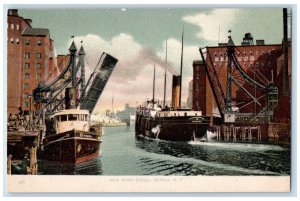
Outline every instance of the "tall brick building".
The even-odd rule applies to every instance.
[[[32,90],[37,87],[39,82],[51,79],[50,75],[54,72],[57,65],[54,53],[53,41],[50,37],[49,30],[41,28],[32,28],[32,20],[28,19],[25,19],[19,15],[17,9],[8,9],[7,26],[7,97],[8,113],[15,113],[19,112],[18,108],[21,107],[23,111],[29,110],[32,105],[31,102],[31,98]]]
[[[202,111],[202,115],[206,115],[207,111],[206,110],[206,97],[205,99],[206,91],[206,73],[205,66],[203,62],[204,61],[194,61],[193,64],[193,110],[198,111]]]

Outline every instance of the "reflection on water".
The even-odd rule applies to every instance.
[[[39,166],[39,174],[54,175],[101,175],[102,173],[102,168],[100,156],[96,158],[87,162],[81,163],[75,166],[74,165],[74,164],[44,161],[40,161]]]
[[[91,175],[187,175],[290,175],[290,150],[288,149],[273,145],[208,142],[210,143],[186,142],[173,142],[151,139],[135,136],[134,127],[116,127],[114,128],[105,128],[105,133],[102,138],[101,150],[102,156],[86,163],[81,164],[75,168],[66,164],[45,163],[41,162],[40,174],[68,174]]]

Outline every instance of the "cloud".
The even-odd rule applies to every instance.
[[[82,41],[86,52],[86,61],[88,68],[86,74],[90,74],[96,65],[103,51],[107,52],[119,60],[98,102],[96,111],[101,111],[112,108],[112,98],[114,92],[114,108],[121,109],[126,102],[133,106],[136,106],[140,104],[148,98],[152,99],[153,66],[156,65],[156,98],[158,98],[162,101],[163,94],[164,76],[165,67],[167,70],[167,100],[171,101],[171,94],[172,74],[178,74],[180,70],[181,42],[172,37],[168,41],[168,63],[165,65],[165,42],[164,40],[159,51],[155,51],[140,44],[129,34],[122,33],[109,40],[105,40],[99,36],[90,34],[83,36],[76,36],[75,40],[78,50],[80,47],[80,41]],[[183,91],[182,100],[186,102],[188,87],[188,83],[192,77],[192,61],[200,57],[197,46],[184,45],[183,76]],[[68,48],[71,43],[71,39],[68,43]]]
[[[228,9],[224,8],[226,9],[215,9],[207,13],[201,13],[194,15],[185,16],[183,17],[183,21],[198,26],[200,30],[199,31],[196,35],[198,38],[206,40],[209,44],[215,44],[218,40],[219,35],[220,37],[220,42],[227,42],[227,38],[226,38],[228,30],[230,30],[234,25],[236,19],[237,19],[238,15],[241,11],[238,9]],[[220,28],[220,32],[219,34],[219,30]]]

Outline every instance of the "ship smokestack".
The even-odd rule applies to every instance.
[[[83,101],[85,97],[85,86],[86,88],[85,81],[86,83],[85,78],[85,60],[84,62],[85,56],[85,51],[83,47],[82,45],[78,53],[79,57],[79,61],[81,65],[81,78],[80,76],[81,82],[81,95],[82,99],[81,100]],[[81,43],[83,42],[82,40]]]
[[[66,88],[65,93],[65,109],[75,109],[76,107],[76,88],[74,87],[68,87],[70,88]]]
[[[181,80],[181,76],[179,75],[180,76],[173,75],[172,88],[172,107],[176,108],[180,108],[180,86],[181,86],[180,82]]]

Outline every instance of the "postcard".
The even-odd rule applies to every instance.
[[[253,7],[218,8],[201,6],[187,7],[164,6],[160,7],[117,7],[63,8],[20,8],[16,7],[6,8],[6,22],[7,103],[7,169],[6,173],[7,189],[9,193],[26,192],[290,192],[291,174],[291,114],[292,46],[291,22],[293,11],[292,7],[261,8]]]

